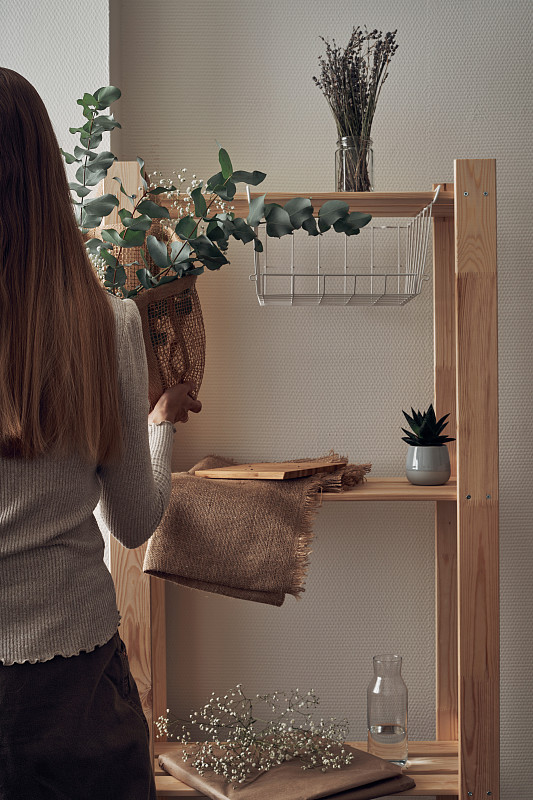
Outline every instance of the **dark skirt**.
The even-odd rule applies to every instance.
[[[58,656],[49,661],[32,664],[0,665],[0,800],[154,800],[156,795],[149,751],[149,735],[137,688],[130,672],[124,644],[117,633],[108,643],[90,652],[67,658]]]

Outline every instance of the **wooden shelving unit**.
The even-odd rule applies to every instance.
[[[365,501],[373,500],[383,501],[456,501],[457,495],[457,482],[455,478],[451,478],[446,484],[438,486],[416,486],[412,484],[405,478],[381,478],[369,477],[365,482],[349,490],[337,493],[323,493],[321,499],[321,503],[340,502]]]
[[[432,795],[438,790],[440,796],[449,798],[457,795],[458,789],[458,765],[457,742],[414,742],[409,742],[409,757],[407,769],[408,774],[412,775],[417,784],[415,789],[397,794],[396,796],[419,796]],[[160,752],[171,752],[175,746],[171,743],[159,743],[156,749],[154,766],[158,796],[165,797],[201,797],[198,793],[166,773],[159,766],[156,755]],[[367,742],[349,742],[353,747],[366,750]],[[280,797],[271,800],[284,800]]]
[[[443,185],[435,207],[433,224],[435,368],[435,406],[438,416],[451,411],[449,431],[457,440],[450,448],[453,478],[443,487],[415,487],[402,478],[373,478],[343,494],[323,494],[322,503],[361,501],[423,501],[435,503],[436,615],[436,742],[409,742],[409,770],[418,785],[405,796],[435,795],[438,800],[451,797],[460,800],[499,800],[499,604],[498,541],[497,273],[496,268],[496,190],[494,159],[456,160],[454,185]],[[113,540],[110,556],[122,618],[121,634],[128,646],[130,660],[149,722],[166,711],[166,676],[164,582],[142,574],[143,548],[127,552]],[[434,192],[342,193],[352,210],[370,211],[374,216],[411,217],[429,203]],[[156,785],[160,797],[195,797],[200,796],[156,767]],[[267,201],[282,203],[296,195],[268,193]],[[336,194],[311,195],[315,209]],[[245,214],[244,197],[238,196],[233,204],[237,213]],[[155,742],[155,753],[170,748],[170,743]],[[119,165],[116,174],[127,175],[127,165]]]

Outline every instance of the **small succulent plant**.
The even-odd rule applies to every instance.
[[[454,441],[454,438],[441,434],[448,423],[446,421],[450,414],[446,414],[437,421],[432,403],[427,411],[421,412],[411,408],[412,416],[409,416],[404,410],[403,413],[412,431],[401,428],[406,435],[402,440],[413,446],[440,446],[444,445],[448,442]]]

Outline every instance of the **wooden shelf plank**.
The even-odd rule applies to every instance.
[[[397,477],[388,478],[368,477],[365,482],[345,491],[336,493],[323,493],[321,502],[339,502],[371,500],[382,501],[455,501],[457,496],[456,478],[451,478],[446,484],[437,486],[416,486],[410,483],[407,478]]]
[[[333,199],[341,199],[348,203],[352,211],[357,210],[369,213],[376,217],[414,217],[433,200],[434,192],[345,192],[341,193],[309,192],[268,192],[265,199],[267,203],[277,203],[283,205],[294,197],[309,197],[316,212],[326,201]],[[453,217],[454,209],[454,191],[447,183],[448,188],[440,193],[433,210],[433,215],[441,217]],[[234,213],[238,216],[246,217],[248,213],[248,202],[246,194],[239,193],[228,205],[234,207]],[[158,202],[169,207],[171,217],[178,217],[177,210],[170,207],[170,202],[160,196]],[[261,196],[264,192],[251,192],[251,198]]]
[[[400,793],[396,796],[422,796],[427,795],[454,796],[458,795],[458,769],[457,742],[443,741],[409,742],[409,757],[406,770],[407,774],[412,775],[416,783],[416,788]],[[163,772],[156,761],[155,768],[157,793],[158,797],[203,797],[197,791],[190,788],[180,781]],[[156,752],[169,752],[177,746],[173,743],[160,742],[155,744]],[[366,742],[349,742],[353,746],[362,750],[366,750]]]

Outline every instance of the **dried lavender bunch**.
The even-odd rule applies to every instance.
[[[202,775],[208,770],[224,776],[227,781],[239,785],[288,760],[299,759],[302,769],[320,768],[324,773],[328,768],[337,769],[352,762],[353,754],[343,748],[348,729],[346,719],[339,723],[334,720],[313,722],[312,713],[320,701],[313,690],[305,694],[297,690],[256,696],[255,700],[245,697],[240,684],[223,697],[216,697],[213,692],[209,701],[201,710],[190,715],[191,724],[210,738],[209,742],[193,742],[189,726],[183,726],[180,737],[186,744],[182,759],[189,762]],[[170,718],[160,717],[156,724],[159,735],[172,736]],[[265,706],[270,718],[260,718],[255,710],[258,704]]]
[[[396,38],[397,30],[384,34],[376,29],[370,32],[357,26],[353,30],[349,41],[345,49],[337,45],[334,38],[331,43],[321,36],[327,50],[325,56],[319,56],[320,77],[313,76],[313,80],[323,93],[333,114],[337,128],[338,138],[349,137],[353,140],[356,150],[361,152],[361,156],[354,165],[354,181],[357,173],[360,183],[364,183],[364,175],[359,175],[363,170],[363,155],[366,162],[366,149],[370,134],[377,102],[383,85],[387,77],[390,61],[397,49]],[[370,189],[370,182],[366,174],[367,185],[350,186],[348,190],[357,191]]]

